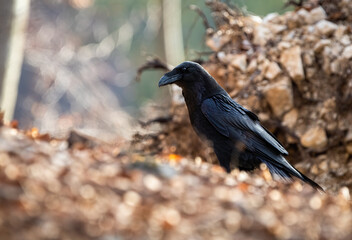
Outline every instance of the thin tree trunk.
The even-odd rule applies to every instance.
[[[181,0],[163,0],[163,23],[164,43],[166,62],[174,67],[184,61],[184,49],[183,42],[182,25],[182,21]],[[180,99],[181,93],[181,89],[174,85],[172,85],[172,94],[174,102],[182,102],[184,101],[182,97]]]
[[[181,9],[181,0],[163,0],[163,20],[164,42],[166,58],[168,63],[175,66],[177,64],[184,61],[184,56],[183,37],[182,32]]]
[[[5,121],[10,121],[12,118],[15,110],[19,81],[23,59],[25,34],[27,26],[30,4],[30,0],[8,0],[1,2],[0,11],[0,44],[1,42],[0,51],[0,105],[1,111],[4,111],[5,115]]]

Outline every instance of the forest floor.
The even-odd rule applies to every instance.
[[[273,180],[265,166],[251,174],[235,170],[230,174],[225,173],[220,166],[204,162],[199,158],[191,160],[175,154],[158,154],[145,156],[136,152],[132,154],[128,143],[118,143],[111,145],[74,133],[67,139],[53,139],[46,135],[40,135],[37,130],[23,131],[3,125],[0,129],[0,209],[0,239],[190,239],[350,239],[352,235],[352,207],[349,189],[343,186],[337,193],[321,193],[298,181],[288,184],[279,183]]]

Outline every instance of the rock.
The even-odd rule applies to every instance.
[[[314,52],[317,53],[321,52],[324,48],[326,46],[331,45],[331,40],[329,39],[322,39],[318,41],[314,46]]]
[[[334,33],[334,37],[337,39],[341,39],[344,35],[349,34],[349,28],[346,27],[348,26],[340,25],[339,25],[337,29],[336,29]]]
[[[263,75],[264,75],[270,63],[270,60],[269,60],[265,58],[266,59],[262,59],[264,60],[260,62],[262,63],[258,66],[258,68],[261,72]]]
[[[232,66],[242,71],[243,72],[245,72],[247,67],[247,59],[246,54],[237,54],[232,56],[230,62],[231,66]]]
[[[246,100],[245,104],[244,104],[247,108],[253,110],[251,111],[255,110],[260,109],[260,101],[259,97],[254,95],[250,95]]]
[[[314,25],[310,25],[306,27],[307,32],[306,30],[306,32],[309,33],[314,33],[315,29]]]
[[[331,70],[330,65],[331,67],[331,63],[329,59],[330,58],[324,58],[324,60],[322,68],[324,72],[328,75],[331,75]]]
[[[331,46],[331,52],[332,56],[330,57],[336,57],[341,56],[342,53],[344,48],[342,45],[337,42],[334,42]]]
[[[322,20],[326,19],[327,16],[325,10],[320,6],[316,8],[315,8],[310,11],[308,15],[305,19],[306,23],[309,24],[314,24]]]
[[[306,70],[306,77],[309,79],[313,78],[313,77],[316,73],[316,68],[314,67],[308,67],[304,70]]]
[[[301,25],[302,21],[300,17],[296,14],[289,14],[287,18],[286,27],[287,25],[288,29],[294,29],[300,26],[298,25]]]
[[[274,114],[279,117],[284,113],[292,109],[293,105],[293,99],[292,86],[290,81],[288,77],[284,76],[277,82],[269,85],[264,89],[264,93],[265,97],[271,108]]]
[[[251,73],[255,71],[257,68],[257,59],[252,59],[249,64],[247,68],[247,72]]]
[[[331,67],[330,69],[331,61],[330,56],[332,56],[331,46],[330,48],[330,46],[326,46],[323,50],[322,54],[323,56],[323,64],[322,68],[326,74],[330,75],[331,73]]]
[[[303,62],[305,66],[311,66],[314,62],[314,53],[311,51],[306,51],[303,55]]]
[[[267,113],[259,112],[258,117],[261,121],[266,121],[270,120],[270,115]]]
[[[265,73],[265,77],[270,80],[272,80],[282,72],[281,68],[279,66],[276,62],[270,62],[268,65],[268,66]]]
[[[258,24],[254,29],[253,33],[254,37],[253,39],[253,43],[261,46],[265,46],[268,40],[272,38],[273,36],[273,35],[268,27],[267,27],[263,24]]]
[[[297,40],[296,37],[297,30],[296,32],[296,30],[292,30],[290,31],[286,34],[283,35],[282,38],[283,41],[291,42],[294,46],[295,44],[292,42],[296,40]]]
[[[298,110],[295,108],[292,109],[284,115],[283,120],[283,125],[289,128],[293,128],[295,125],[297,121],[298,117]]]
[[[224,53],[226,52],[221,51],[217,53],[217,56],[220,61],[221,62],[227,64],[228,64],[230,60],[229,56]]]
[[[315,26],[316,30],[321,34],[327,36],[333,34],[334,32],[338,27],[337,25],[329,21],[325,20],[320,20]]]
[[[343,58],[348,59],[352,58],[352,45],[347,46],[344,50],[343,49],[342,56]]]
[[[287,29],[286,25],[274,24],[270,24],[269,23],[268,28],[272,33],[276,34],[280,33],[285,30]]]
[[[352,128],[351,126],[348,130],[348,131],[345,137],[345,142],[352,142]]]
[[[326,99],[323,103],[323,104],[320,109],[320,113],[319,116],[322,117],[325,115],[333,115],[335,114],[331,114],[336,112],[336,98],[334,97],[330,97],[332,98]],[[336,119],[335,117],[334,120]]]
[[[206,43],[209,48],[216,52],[220,50],[221,50],[222,47],[231,40],[230,36],[229,36],[225,34],[220,31],[217,31],[217,32],[213,34],[209,37],[207,38]]]
[[[291,47],[292,46],[289,42],[283,41],[282,41],[278,43],[278,48],[281,52],[282,51]]]
[[[311,128],[302,135],[300,139],[302,145],[307,148],[318,149],[324,148],[327,144],[328,142],[325,130],[321,127],[319,126],[315,126]]]
[[[295,46],[290,48],[283,51],[280,57],[280,63],[284,66],[288,73],[291,78],[295,81],[298,86],[300,86],[300,82],[305,78],[304,73],[302,61],[301,56],[301,49],[299,46]]]
[[[328,122],[326,125],[326,130],[329,132],[335,132],[337,129],[338,123],[335,121],[331,121],[333,122]]]
[[[351,41],[349,36],[347,35],[343,35],[340,39],[339,41],[341,41],[339,42],[345,46],[347,46],[351,44]]]
[[[312,24],[307,22],[310,20],[307,20],[311,18],[310,15],[310,14],[306,9],[302,8],[298,11],[297,10],[297,14],[300,18],[300,20],[306,24]]]
[[[257,57],[257,60],[258,64],[262,63],[266,60],[267,60],[266,56],[262,53],[259,53]]]
[[[341,63],[342,62],[340,58],[338,58],[336,59],[331,63],[330,67],[331,73],[338,74],[341,72],[341,67],[340,69]]]
[[[275,23],[276,18],[280,16],[278,13],[269,13],[268,15],[263,18],[263,23],[273,22]]]
[[[340,167],[339,163],[334,160],[331,160],[329,163],[329,167],[334,170],[338,169]]]
[[[346,152],[350,155],[352,155],[352,142],[348,143],[346,145]]]
[[[319,168],[323,171],[325,172],[328,171],[328,162],[329,161],[325,160],[323,161],[319,164]]]
[[[316,164],[314,164],[311,168],[310,170],[312,174],[317,175],[320,173],[318,168]]]
[[[339,118],[338,119],[338,128],[342,130],[348,130],[350,131],[347,133],[347,137],[349,132],[350,134],[351,131],[351,139],[352,141],[352,131],[351,129],[352,127],[350,123],[352,122],[352,111],[347,111],[346,116],[347,117]]]

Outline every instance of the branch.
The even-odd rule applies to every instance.
[[[206,29],[212,29],[212,27],[211,27],[207,18],[203,11],[197,6],[195,5],[190,5],[190,9],[194,11],[201,17],[203,21],[203,25],[204,25]]]
[[[142,73],[146,70],[154,69],[161,69],[167,71],[171,71],[172,67],[168,65],[161,60],[157,57],[148,57],[146,63],[139,67],[137,71],[136,81],[140,81]]]
[[[139,121],[139,122],[142,127],[146,127],[154,123],[158,123],[163,124],[170,123],[168,122],[172,121],[173,117],[172,116],[168,116],[166,117],[158,117],[154,119],[144,122],[143,121]]]

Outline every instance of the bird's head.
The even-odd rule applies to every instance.
[[[207,82],[211,81],[215,81],[205,69],[199,64],[194,62],[188,61],[182,63],[176,67],[171,71],[167,73],[160,79],[159,83],[159,87],[175,83],[177,85],[184,89],[185,88],[192,88],[193,86],[200,85],[207,85]]]

